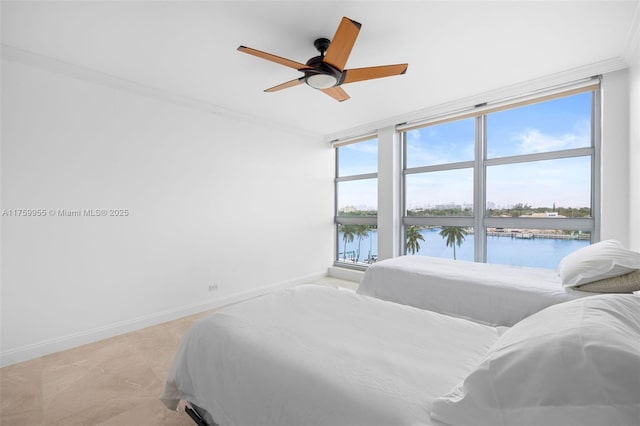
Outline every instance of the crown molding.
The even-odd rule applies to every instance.
[[[15,47],[1,42],[0,47],[2,59],[38,68],[95,84],[120,90],[150,98],[239,121],[243,123],[249,122],[260,126],[321,140],[323,135],[307,131],[285,123],[280,123],[264,119],[200,100],[181,95],[155,87],[149,86],[102,72]]]

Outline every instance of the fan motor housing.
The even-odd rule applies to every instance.
[[[310,77],[318,74],[322,74],[330,76],[335,78],[336,82],[334,86],[340,85],[344,79],[344,73],[339,70],[331,65],[323,61],[324,55],[321,54],[320,56],[313,57],[306,62],[306,66],[307,65],[313,68],[312,70],[304,70],[305,77],[305,81]]]

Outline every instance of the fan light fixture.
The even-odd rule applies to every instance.
[[[337,78],[331,75],[325,74],[313,74],[313,75],[306,77],[306,84],[316,89],[326,89],[335,86],[337,82]]]

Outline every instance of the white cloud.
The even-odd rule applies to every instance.
[[[409,160],[411,165],[417,166],[443,164],[473,160],[474,152],[474,145],[473,134],[469,140],[453,142],[447,141],[446,137],[440,137],[433,129],[424,129],[409,131],[407,140]],[[425,143],[425,140],[430,141],[430,144]]]
[[[584,147],[590,146],[590,131],[588,122],[582,122],[574,127],[574,132],[557,135],[546,134],[537,129],[526,129],[512,138],[518,145],[518,149],[519,153],[524,154],[537,153]]]

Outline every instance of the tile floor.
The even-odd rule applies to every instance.
[[[62,425],[66,426],[81,425],[125,426],[156,425],[193,426],[194,424],[181,408],[179,412],[168,410],[158,399],[174,353],[186,329],[196,320],[211,313],[206,312],[144,329],[91,344],[46,356],[0,369],[0,426]],[[327,277],[314,282],[321,284],[355,289],[356,283]]]

